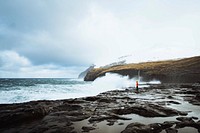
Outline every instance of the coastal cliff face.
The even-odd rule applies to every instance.
[[[79,74],[78,78],[81,79],[82,78],[83,79],[86,75],[88,72],[89,71],[93,69],[94,69],[95,65],[93,65],[91,66],[84,71]]]
[[[149,81],[154,79],[159,80],[164,83],[178,83],[182,82],[187,83],[191,83],[200,82],[200,56],[196,56],[196,57],[187,58],[176,60],[159,61],[153,62],[147,62],[135,64],[129,64],[114,66],[107,68],[95,68],[89,71],[83,80],[88,81],[93,81],[97,78],[103,76],[107,73],[116,73],[125,76],[129,76],[129,78],[132,78],[137,76],[139,70],[141,76],[144,81]]]

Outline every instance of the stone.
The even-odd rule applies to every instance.
[[[92,130],[95,130],[95,128],[90,126],[83,126],[82,128],[83,132],[88,132]]]
[[[178,130],[173,128],[169,128],[165,129],[166,133],[178,133]]]
[[[177,117],[176,119],[182,122],[194,122],[192,118],[193,117]]]

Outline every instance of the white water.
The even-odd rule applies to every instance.
[[[86,82],[82,81],[79,79],[68,79],[62,79],[62,81],[69,81],[66,83],[60,84],[51,84],[52,80],[48,82],[48,81],[42,84],[38,83],[34,85],[30,86],[21,86],[19,85],[13,86],[6,88],[7,87],[0,88],[0,103],[18,103],[30,101],[35,100],[53,100],[62,99],[75,98],[89,96],[94,96],[102,92],[108,91],[110,90],[123,89],[129,87],[134,87],[136,79],[128,79],[128,76],[123,76],[125,77],[115,74],[109,74],[109,73],[105,76],[97,79],[93,82]],[[161,82],[155,81],[149,82],[151,83],[159,83]],[[75,80],[77,83],[70,84],[70,82],[74,82]],[[139,83],[144,84],[144,81]],[[22,84],[26,83],[27,82],[23,82]],[[55,79],[58,80],[60,79]]]

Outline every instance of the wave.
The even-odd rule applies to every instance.
[[[31,86],[24,86],[23,83],[27,84],[27,83],[22,80],[20,80],[24,82],[21,82],[22,85],[20,86],[20,81],[17,80],[18,84],[17,86],[13,86],[6,88],[6,86],[2,87],[5,88],[0,90],[0,103],[18,103],[31,101],[36,100],[53,100],[64,99],[75,98],[98,95],[100,93],[111,90],[122,89],[132,87],[136,86],[135,85],[136,78],[130,79],[129,80],[128,76],[123,76],[116,74],[107,73],[106,76],[98,78],[95,81],[91,82],[86,82],[80,79],[38,79],[40,80],[34,79],[26,79],[28,83],[29,82],[35,84]],[[151,81],[147,83],[161,83],[158,81]],[[140,81],[141,84],[146,84],[147,82],[144,82]],[[15,80],[11,81],[15,83]]]

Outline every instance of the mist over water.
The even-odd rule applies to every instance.
[[[17,103],[26,102],[34,100],[53,100],[62,99],[75,98],[89,96],[94,96],[98,94],[106,91],[120,89],[124,89],[130,87],[135,87],[135,81],[137,80],[136,78],[130,79],[129,80],[128,76],[123,76],[116,74],[107,73],[106,76],[98,78],[94,81],[92,82],[86,82],[82,80],[78,79],[24,79],[0,79],[0,103]],[[148,83],[159,84],[160,82],[158,81],[152,81]],[[144,82],[140,81],[139,84],[144,84],[147,82]]]

